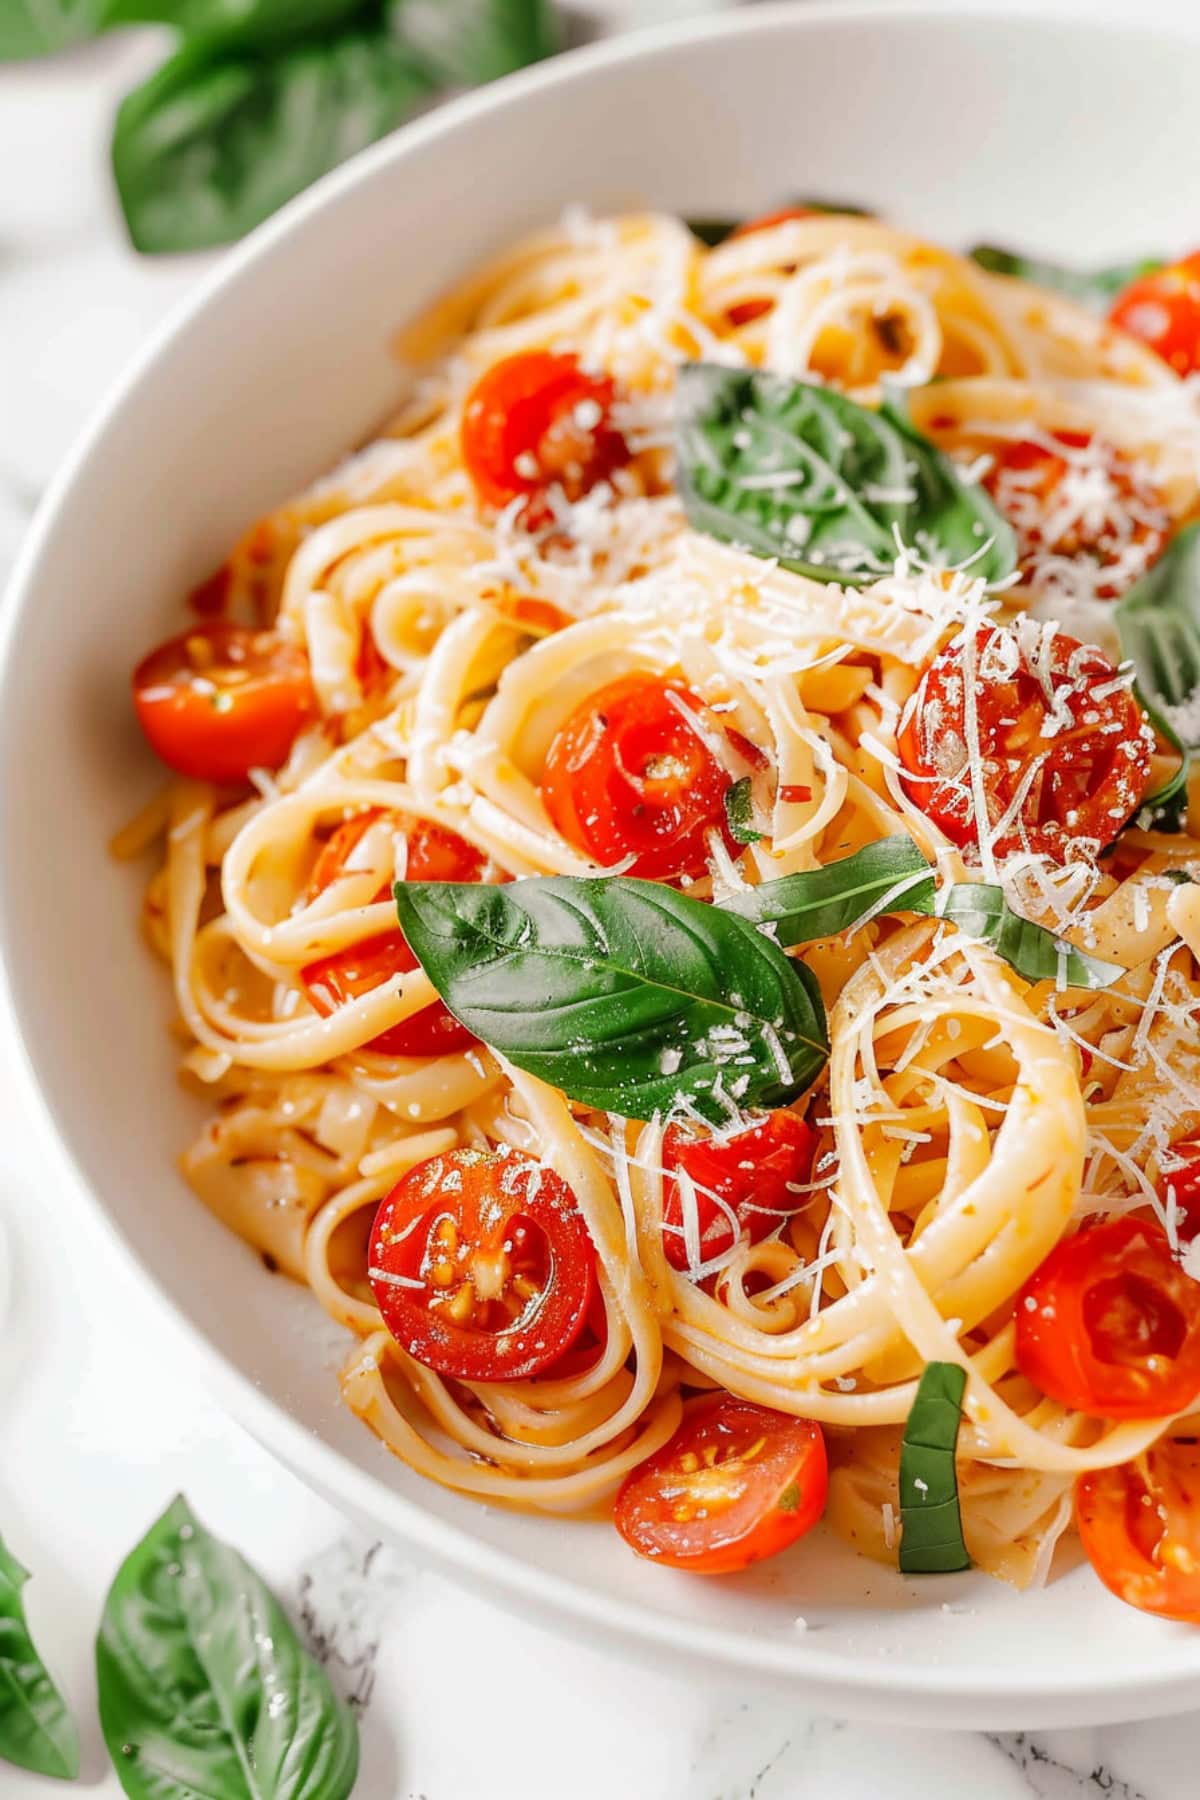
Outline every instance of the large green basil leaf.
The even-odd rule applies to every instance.
[[[112,143],[113,168],[130,235],[137,249],[150,252],[181,251],[217,245],[239,237],[322,174],[399,124],[431,93],[431,79],[416,57],[381,24],[368,24],[261,50],[205,38],[188,44],[121,104]]]
[[[676,478],[691,526],[812,578],[858,587],[890,572],[902,547],[937,565],[965,566],[991,583],[1007,577],[1017,565],[1014,532],[981,487],[963,482],[953,464],[911,427],[894,399],[876,413],[834,390],[764,371],[691,363],[679,370]]]
[[[220,38],[223,48],[263,46],[319,32],[329,32],[357,14],[364,17],[373,10],[373,0],[107,0],[105,23],[110,26],[153,22],[172,26],[184,37]]]
[[[123,1563],[107,1599],[97,1646],[100,1716],[106,1742],[124,1792],[134,1800],[346,1800],[355,1783],[358,1764],[357,1730],[350,1710],[335,1694],[323,1670],[299,1643],[290,1622],[266,1585],[240,1555],[208,1534],[181,1496],[173,1503]]]
[[[110,0],[0,0],[0,61],[19,60],[56,53],[91,38],[105,28]]]
[[[1040,258],[1028,257],[991,245],[982,244],[974,247],[969,253],[973,260],[988,272],[1015,277],[1032,284],[1061,294],[1100,312],[1106,311],[1120,292],[1137,279],[1162,267],[1161,260],[1145,259],[1104,267],[1081,269]]]
[[[548,0],[390,0],[389,13],[395,32],[414,48],[440,81],[457,86],[481,85],[555,53],[562,47],[562,33],[557,14]]]
[[[442,883],[396,883],[399,920],[409,945],[450,1011],[484,1043],[584,1105],[645,1119],[685,1098],[715,1123],[728,1115],[724,1095],[746,1105],[782,1105],[807,1088],[822,1070],[828,1050],[824,1010],[814,978],[747,921],[657,883],[624,878],[533,877],[501,886]]]
[[[75,1727],[63,1699],[42,1662],[27,1626],[21,1591],[29,1576],[0,1538],[0,1761],[37,1773],[69,1780],[77,1777],[79,1769],[79,1747]]]
[[[761,926],[769,926],[776,941],[786,948],[853,930],[878,913],[910,913],[944,917],[969,936],[988,945],[1029,982],[1052,980],[1073,988],[1102,989],[1124,974],[1123,967],[1090,956],[1064,943],[1053,932],[1021,917],[1009,907],[999,886],[981,883],[963,883],[938,891],[931,867],[911,839],[899,834],[867,846],[850,856],[819,869],[764,882],[723,902],[724,908]]]

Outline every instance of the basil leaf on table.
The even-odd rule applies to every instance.
[[[380,25],[366,24],[270,47],[251,48],[232,40],[202,38],[189,43],[120,105],[112,145],[113,170],[134,247],[147,252],[182,251],[218,245],[239,237],[328,170],[400,124],[432,91],[432,80],[412,52]]]
[[[971,1568],[971,1561],[963,1539],[955,1463],[955,1450],[961,1419],[961,1405],[966,1383],[966,1370],[959,1364],[932,1362],[925,1367],[906,1425],[900,1451],[899,1484],[902,1532],[898,1561],[902,1573],[951,1573]]]
[[[104,29],[107,24],[110,0],[0,0],[0,61],[21,60],[53,54],[90,39]]]
[[[75,1779],[79,1771],[79,1746],[75,1728],[65,1703],[40,1658],[28,1628],[21,1593],[29,1575],[0,1539],[0,1761],[40,1774],[67,1780]]]
[[[389,15],[393,28],[443,83],[467,86],[487,83],[557,52],[562,46],[562,34],[554,7],[546,0],[390,0]]]
[[[354,16],[370,11],[370,0],[107,0],[106,25],[157,23],[172,26],[183,37],[219,37],[224,47],[264,45],[331,30]]]
[[[859,405],[835,390],[764,371],[695,363],[682,366],[678,379],[677,482],[691,527],[818,580],[859,587],[891,572],[901,546],[938,565],[970,565],[973,573],[995,583],[1017,566],[1015,534],[981,487],[965,484],[952,463],[907,423],[894,400],[877,412]]]
[[[781,1106],[805,1090],[822,1070],[828,1052],[824,1010],[815,979],[747,921],[714,906],[689,899],[663,884],[625,878],[532,877],[502,886],[444,883],[397,883],[394,890],[403,935],[448,1008],[482,1042],[584,1105],[645,1119],[685,1097],[713,1123],[727,1118],[722,1092],[748,1106]]]
[[[108,1595],[97,1644],[100,1716],[106,1742],[124,1792],[133,1800],[344,1800],[354,1787],[358,1766],[357,1728],[349,1708],[336,1696],[323,1670],[300,1644],[284,1612],[262,1580],[237,1552],[210,1536],[181,1497],[176,1499],[124,1562]]]
[[[1014,277],[1061,294],[1099,311],[1106,311],[1118,294],[1137,279],[1162,267],[1162,260],[1150,258],[1104,267],[1082,269],[1035,257],[1026,257],[993,245],[979,244],[969,252],[970,257],[988,272]]]
[[[1107,987],[1125,972],[1122,967],[1090,956],[1062,942],[1053,932],[1020,916],[1009,907],[999,886],[982,883],[960,883],[938,892],[931,866],[910,838],[897,833],[823,868],[764,882],[723,902],[723,908],[760,925],[771,924],[776,941],[786,948],[856,929],[875,914],[908,912],[946,918],[967,935],[988,945],[1027,981],[1060,980],[1067,986],[1091,990]]]

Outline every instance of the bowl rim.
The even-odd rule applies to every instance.
[[[220,1405],[302,1480],[338,1505],[427,1554],[452,1578],[480,1582],[506,1605],[535,1612],[558,1626],[587,1626],[613,1646],[646,1658],[668,1652],[676,1663],[779,1683],[805,1682],[810,1699],[862,1717],[912,1724],[931,1702],[962,1703],[943,1729],[1087,1723],[1164,1715],[1200,1703],[1200,1667],[1131,1678],[1121,1671],[1082,1683],[1068,1672],[1031,1690],[1017,1665],[985,1675],[952,1666],[930,1673],[822,1649],[798,1632],[794,1643],[689,1621],[575,1583],[475,1537],[467,1527],[441,1520],[384,1480],[352,1464],[330,1442],[292,1418],[181,1311],[144,1261],[135,1239],[112,1216],[75,1151],[49,1069],[41,1076],[25,1039],[13,971],[8,869],[0,862],[0,1022],[38,1127],[68,1179],[68,1191],[188,1353]],[[519,107],[525,96],[700,42],[833,28],[852,30],[865,20],[902,26],[938,22],[953,28],[989,20],[1035,31],[1051,28],[1195,44],[1200,20],[1137,20],[1129,11],[1092,18],[1060,0],[902,0],[774,0],[773,4],[643,28],[579,48],[455,99],[384,138],[321,179],[221,257],[168,313],[96,407],[43,496],[8,581],[0,627],[0,697],[13,679],[21,616],[36,590],[41,557],[95,451],[135,394],[154,381],[159,364],[217,296],[240,282],[284,241],[384,167],[497,111]],[[8,780],[9,758],[0,758],[0,786]]]

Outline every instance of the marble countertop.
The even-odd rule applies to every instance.
[[[27,1593],[36,1634],[83,1721],[85,1788],[105,1800],[118,1794],[95,1723],[91,1643],[104,1593],[121,1557],[175,1491],[184,1490],[211,1528],[237,1543],[267,1576],[363,1714],[363,1800],[780,1800],[926,1800],[930,1793],[993,1800],[1109,1795],[1118,1800],[1179,1800],[1195,1791],[1200,1718],[1038,1735],[962,1736],[842,1723],[807,1711],[802,1692],[789,1699],[638,1666],[536,1627],[370,1541],[283,1470],[212,1403],[147,1295],[111,1257],[90,1225],[65,1227],[13,1087],[10,1048],[0,1043],[0,1513],[8,1543],[37,1574]],[[108,187],[104,147],[113,102],[154,56],[154,46],[135,36],[36,67],[0,69],[0,575],[13,555],[39,496],[84,418],[166,310],[195,285],[211,258],[140,260],[127,249]],[[5,1800],[35,1800],[49,1785],[5,1768],[0,1783]],[[655,0],[656,16],[696,9],[678,0]]]

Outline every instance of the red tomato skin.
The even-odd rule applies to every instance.
[[[1141,1420],[1178,1415],[1200,1398],[1200,1286],[1184,1273],[1173,1256],[1165,1233],[1156,1221],[1128,1215],[1083,1228],[1057,1246],[1019,1292],[1015,1308],[1016,1360],[1020,1372],[1046,1395],[1073,1409],[1111,1420]]]
[[[575,500],[630,460],[628,446],[610,421],[617,390],[609,375],[585,371],[573,354],[531,350],[506,357],[483,373],[467,397],[460,436],[464,462],[482,504],[499,510],[522,494],[534,497],[557,481],[569,500]],[[537,526],[544,522],[537,507],[525,522]],[[596,418],[582,423],[576,412],[582,407]]]
[[[1075,1482],[1075,1515],[1082,1546],[1095,1572],[1115,1596],[1136,1609],[1166,1619],[1200,1625],[1200,1444],[1162,1439],[1130,1464],[1088,1472]]]
[[[541,789],[551,820],[562,835],[597,862],[608,866],[633,853],[635,862],[624,872],[634,876],[664,880],[698,876],[707,867],[707,833],[716,827],[728,839],[723,801],[732,779],[687,720],[686,712],[698,713],[702,702],[680,683],[641,673],[616,679],[586,699],[560,727],[547,752]],[[653,774],[657,761],[674,767],[665,775]]]
[[[731,241],[790,222],[802,220],[818,216],[813,208],[802,206],[790,206],[781,208],[750,219],[737,226],[730,235]]]
[[[1101,846],[1113,841],[1144,797],[1150,781],[1153,734],[1131,692],[1120,686],[1097,702],[1092,693],[1117,681],[1117,669],[1100,650],[1056,632],[1050,648],[1048,680],[1076,724],[1069,741],[1040,732],[1047,710],[1042,686],[1010,631],[985,625],[976,632],[973,686],[989,824],[998,824],[1035,755],[1045,757],[1038,778],[1026,793],[1020,812],[1029,849],[1061,863],[1069,860],[1080,839]],[[926,667],[897,739],[909,798],[956,844],[971,848],[977,839],[974,799],[966,784],[967,755],[965,643],[960,635],[940,650]],[[1016,827],[995,842],[995,854],[1005,857],[1026,847]],[[1079,792],[1075,776],[1081,765],[1089,783],[1086,792]],[[999,673],[995,664],[1016,660],[1009,675]],[[1020,741],[1013,743],[1013,726],[1021,726]]]
[[[664,1134],[663,1244],[667,1261],[676,1269],[685,1272],[689,1264],[682,1234],[683,1204],[675,1174],[680,1169],[695,1182],[701,1256],[705,1261],[724,1252],[734,1240],[729,1220],[704,1189],[719,1195],[733,1210],[752,1243],[766,1238],[782,1219],[802,1209],[811,1196],[794,1192],[791,1184],[805,1184],[811,1171],[816,1134],[797,1114],[781,1109],[743,1131],[719,1141],[691,1134],[674,1124]]]
[[[312,1004],[325,1016],[396,975],[413,971],[419,964],[398,927],[393,931],[371,937],[304,966],[300,977]],[[487,860],[456,834],[427,820],[405,820],[396,815],[397,828],[407,826],[408,852],[407,878],[416,881],[476,881],[482,879]],[[461,1052],[477,1041],[438,1000],[370,1040],[363,1048],[381,1056],[432,1057]],[[323,848],[310,878],[308,897],[312,899],[332,883],[379,812],[373,811],[355,816],[337,828]],[[390,884],[385,884],[374,898],[378,901],[390,898]]]
[[[469,1382],[512,1381],[546,1373],[571,1350],[588,1317],[595,1286],[595,1252],[572,1190],[555,1174],[521,1152],[504,1147],[486,1151],[460,1149],[415,1166],[384,1198],[374,1220],[367,1271],[385,1326],[400,1345],[419,1362],[443,1376]],[[548,1269],[536,1306],[505,1327],[484,1329],[435,1311],[437,1268],[447,1255],[455,1278],[469,1279],[470,1257],[437,1249],[433,1235],[445,1219],[450,1219],[466,1252],[484,1251],[492,1268],[497,1256],[515,1241],[517,1223],[524,1220],[542,1234]],[[395,1283],[396,1276],[425,1282],[422,1290]]]
[[[132,678],[134,708],[143,733],[160,760],[184,777],[221,784],[242,783],[252,768],[276,769],[286,760],[296,736],[317,711],[305,654],[270,631],[255,631],[220,619],[201,623],[156,647],[137,665]],[[236,669],[248,677],[236,687],[222,683],[223,669]]]
[[[1173,1166],[1161,1175],[1158,1185],[1159,1193],[1165,1204],[1169,1188],[1173,1193],[1176,1209],[1176,1228],[1178,1236],[1182,1241],[1191,1241],[1200,1231],[1200,1138],[1193,1137],[1171,1145],[1170,1158],[1172,1166],[1180,1159],[1180,1166]]]
[[[1122,536],[1110,516],[1097,521],[1086,515],[1076,520],[1064,534],[1047,543],[1043,527],[1053,513],[1055,498],[1070,469],[1069,452],[1088,450],[1094,441],[1090,434],[1064,430],[1050,433],[1068,455],[1057,455],[1046,442],[1020,439],[1000,450],[982,482],[1001,511],[1009,516],[1019,536],[1022,572],[1028,576],[1042,552],[1070,558],[1086,557],[1102,569],[1112,566],[1115,579],[1094,589],[1098,599],[1116,599],[1143,570],[1155,563],[1165,546],[1169,521],[1159,496],[1137,478],[1128,461],[1108,446],[1096,445],[1097,465],[1105,469],[1114,492],[1116,512],[1123,506],[1132,519],[1132,530]],[[1117,579],[1120,557],[1135,545],[1140,559]]]
[[[1158,271],[1141,276],[1118,296],[1109,313],[1109,323],[1142,341],[1182,377],[1200,367],[1200,250]]]
[[[822,1515],[828,1491],[828,1468],[823,1434],[815,1422],[777,1413],[724,1392],[689,1403],[677,1432],[665,1446],[631,1471],[618,1493],[613,1515],[617,1530],[639,1555],[665,1566],[705,1575],[734,1573],[785,1549],[812,1528]],[[719,1489],[722,1462],[738,1491],[721,1505]],[[730,1465],[728,1459],[761,1444],[750,1462]],[[716,1445],[718,1469],[705,1463],[704,1452]],[[698,1467],[690,1469],[685,1464],[694,1457]]]

